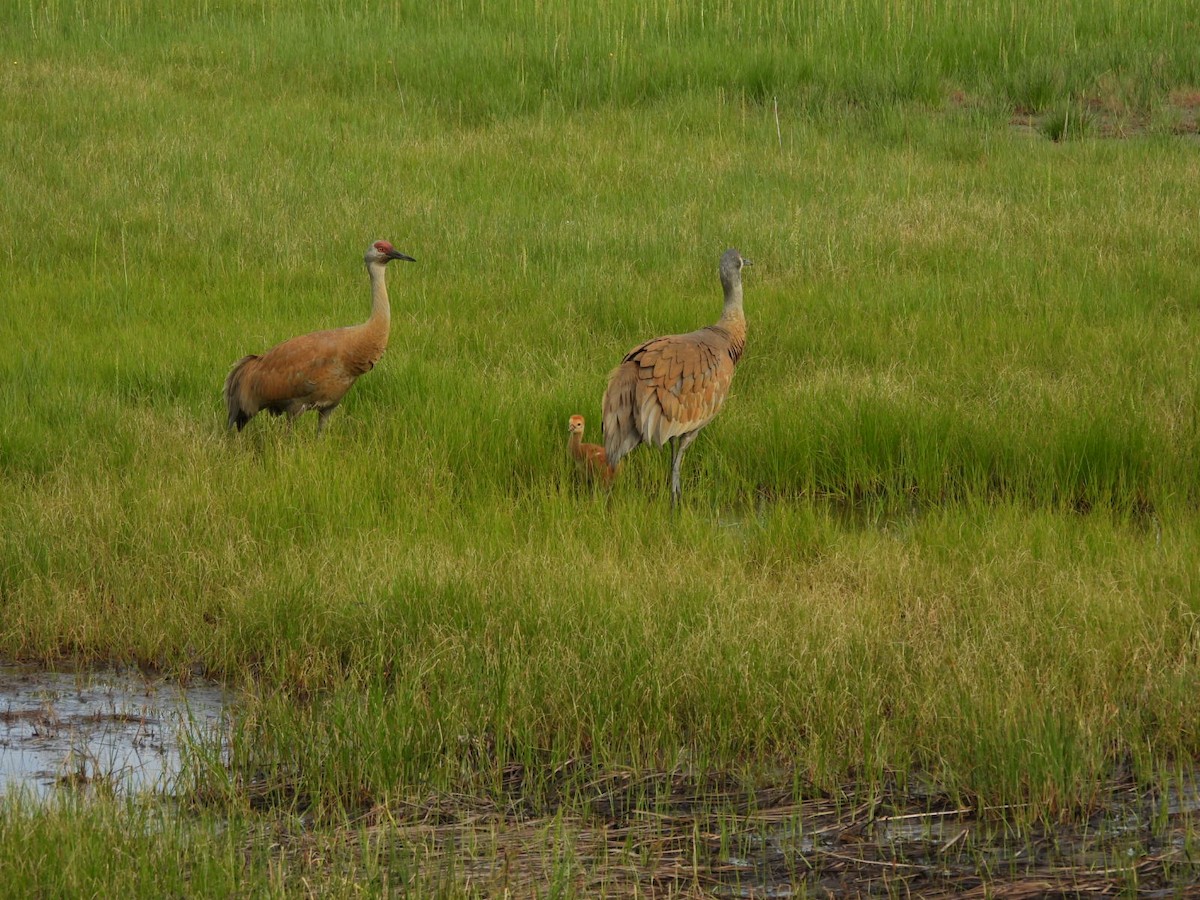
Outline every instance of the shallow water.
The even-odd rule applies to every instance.
[[[901,890],[948,897],[1003,874],[1015,883],[1043,880],[1068,887],[1068,892],[1092,890],[1102,893],[1139,883],[1138,894],[1173,896],[1185,886],[1190,890],[1200,884],[1200,865],[1194,855],[1196,828],[1200,815],[1200,773],[1189,773],[1155,791],[1138,791],[1131,783],[1111,790],[1103,807],[1087,822],[1013,830],[1000,821],[967,808],[947,811],[907,812],[858,821],[831,814],[808,816],[803,828],[790,822],[740,834],[726,834],[722,842],[734,851],[715,851],[710,860],[715,893],[731,897],[790,896],[799,888],[802,895],[833,896],[860,893],[889,895]]]
[[[738,900],[749,898],[919,896],[927,898],[1081,896],[1200,897],[1200,856],[1196,854],[1200,799],[1196,773],[1180,773],[1154,789],[1139,786],[1127,777],[1106,787],[1091,818],[1013,825],[1001,815],[1012,808],[937,807],[939,799],[923,790],[857,793],[851,784],[836,796],[794,801],[788,789],[688,794],[694,783],[664,773],[659,778],[656,805],[649,809],[620,803],[620,786],[607,793],[602,782],[592,783],[599,793],[587,816],[528,819],[499,812],[489,800],[454,820],[454,805],[417,809],[415,818],[398,827],[390,814],[379,826],[381,837],[415,853],[415,865],[444,870],[470,887],[486,885],[485,893],[524,896],[563,873],[564,852],[572,862],[579,894],[708,896]]]
[[[0,795],[22,792],[43,799],[62,788],[88,786],[125,794],[149,791],[171,791],[180,770],[185,746],[220,747],[228,696],[217,684],[195,681],[185,688],[169,680],[148,678],[137,671],[48,672],[25,666],[0,665]]]

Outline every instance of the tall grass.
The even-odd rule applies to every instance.
[[[1154,126],[1125,142],[1068,130],[1060,143],[1014,133],[1010,113],[1117,101],[1151,124],[1174,92],[1197,87],[1193,3],[975,5],[966,17],[956,3],[541,4],[111,3],[12,4],[0,12],[0,347],[0,654],[43,659],[121,660],[186,673],[198,668],[245,690],[230,782],[207,788],[242,805],[251,779],[278,803],[335,814],[433,789],[503,796],[520,770],[524,803],[551,810],[597,770],[775,772],[824,790],[852,777],[869,785],[926,772],[946,794],[1054,813],[1086,810],[1107,772],[1131,764],[1145,777],[1197,754],[1196,559],[1200,443],[1194,146]],[[576,484],[565,453],[566,417],[582,411],[595,437],[606,372],[640,339],[706,324],[718,315],[717,256],[732,244],[756,261],[745,286],[751,340],[725,409],[687,455],[684,511],[667,513],[664,454],[634,453],[611,497]],[[321,441],[262,417],[237,436],[223,434],[219,389],[230,362],[298,332],[361,320],[368,310],[361,250],[381,236],[419,260],[390,272],[394,326],[389,354],[351,392]]]
[[[92,49],[161,45],[145,62],[157,67],[163,55],[192,69],[233,64],[258,82],[349,95],[382,88],[429,104],[447,116],[471,119],[534,111],[549,103],[573,109],[650,101],[694,90],[731,89],[759,102],[781,93],[785,99],[817,109],[829,102],[940,101],[948,85],[1039,109],[1061,97],[1117,86],[1125,99],[1147,104],[1166,89],[1200,81],[1200,64],[1192,51],[1197,4],[1156,0],[1131,7],[1119,2],[975,3],[965,21],[961,5],[945,0],[788,2],[624,3],[442,3],[250,2],[159,4],[142,0],[52,0],[46,3],[13,4],[5,17],[15,39],[44,49],[72,41]]]

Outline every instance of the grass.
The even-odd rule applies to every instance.
[[[0,341],[0,656],[114,662],[217,677],[242,691],[231,766],[198,770],[195,817],[150,829],[115,805],[7,816],[3,856],[83,822],[79,846],[122,841],[146,879],[84,862],[60,876],[26,865],[22,889],[147,893],[180,845],[193,855],[179,892],[302,891],[298,878],[334,878],[296,855],[273,861],[253,850],[275,816],[306,815],[363,870],[352,817],[432,795],[466,796],[535,817],[588,815],[590,784],[615,772],[724,776],[832,796],[851,781],[866,793],[928,780],[947,802],[1004,807],[1023,824],[1087,816],[1117,771],[1154,785],[1196,761],[1200,434],[1192,108],[1183,103],[1200,85],[1191,3],[975,5],[968,19],[951,3],[485,6],[111,2],[10,5],[0,19],[0,277],[5,285]],[[567,416],[584,412],[594,440],[606,372],[639,339],[698,327],[718,315],[717,256],[732,244],[756,261],[745,286],[751,340],[726,408],[687,455],[683,512],[667,511],[665,453],[636,452],[610,498],[576,484],[565,451]],[[320,441],[263,417],[236,438],[223,433],[219,388],[232,361],[293,334],[366,318],[362,248],[383,236],[419,262],[390,270],[393,342],[381,365],[356,385]],[[376,872],[426,870],[385,858]],[[1034,137],[1009,125],[1035,119]]]

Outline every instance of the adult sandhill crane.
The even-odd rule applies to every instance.
[[[609,465],[615,469],[626,454],[643,442],[654,446],[671,445],[671,467],[670,484],[672,506],[680,500],[680,467],[684,452],[720,409],[745,346],[746,324],[743,312],[742,268],[753,264],[735,249],[728,249],[721,257],[719,270],[724,292],[724,310],[716,324],[685,334],[655,338],[632,349],[611,373],[602,403],[604,440]]]
[[[390,311],[384,270],[390,260],[416,261],[411,257],[399,252],[387,241],[380,239],[367,248],[364,259],[371,283],[371,313],[366,321],[358,325],[309,333],[286,340],[260,355],[248,355],[234,364],[225,381],[224,394],[228,410],[227,428],[236,426],[239,431],[260,411],[267,410],[274,415],[287,414],[290,426],[295,417],[310,409],[318,411],[318,436],[322,431],[327,419],[359,376],[372,369],[386,349],[390,327]]]
[[[596,444],[582,442],[585,426],[584,416],[576,414],[569,417],[569,432],[568,449],[578,468],[588,478],[599,477],[606,486],[610,485],[615,474],[608,464],[605,448]]]

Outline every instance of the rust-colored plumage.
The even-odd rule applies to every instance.
[[[746,325],[742,305],[742,267],[753,264],[733,248],[721,256],[720,275],[724,290],[724,310],[716,324],[687,334],[658,337],[633,348],[612,372],[603,400],[603,431],[608,463],[615,468],[626,454],[643,442],[657,447],[670,443],[672,458],[670,484],[673,505],[680,497],[680,466],[684,451],[716,414],[726,397],[736,365],[743,353],[746,337]]]
[[[287,414],[289,423],[301,413],[314,408],[318,413],[318,435],[323,430],[326,420],[359,376],[372,369],[387,347],[390,328],[390,309],[386,287],[385,266],[393,259],[415,261],[397,250],[388,242],[380,239],[367,248],[364,259],[371,282],[372,304],[370,317],[362,324],[301,335],[283,342],[260,355],[249,355],[236,362],[225,380],[224,395],[228,411],[227,427],[240,429],[259,412],[265,410],[275,415]]]
[[[615,472],[608,464],[605,448],[596,444],[582,442],[585,426],[584,416],[576,414],[569,417],[569,432],[568,449],[579,470],[587,478],[599,478],[605,486],[611,485]]]

